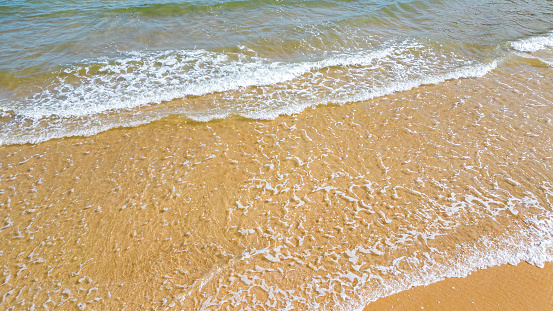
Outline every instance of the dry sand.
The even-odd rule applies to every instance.
[[[390,310],[516,310],[553,310],[553,263],[547,263],[543,269],[523,262],[516,266],[504,265],[476,271],[465,278],[451,278],[426,286],[416,287],[378,300],[368,305],[363,311]]]

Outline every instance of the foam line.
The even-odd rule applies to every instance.
[[[525,52],[535,52],[544,49],[548,47],[553,47],[553,32],[546,33],[548,34],[518,40],[511,43],[512,48],[518,51]]]

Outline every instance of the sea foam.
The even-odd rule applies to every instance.
[[[553,46],[553,31],[541,36],[536,36],[512,42],[511,45],[513,49],[523,52],[534,52],[545,49],[545,48]]]
[[[329,103],[342,104],[370,99],[428,84],[437,84],[447,80],[482,76],[497,66],[497,60],[486,63],[463,59],[450,51],[443,51],[410,39],[390,42],[374,49],[331,53],[300,62],[281,62],[240,53],[227,53],[197,50],[128,53],[120,58],[91,61],[61,69],[53,75],[42,90],[22,99],[3,99],[0,109],[5,119],[0,126],[0,144],[37,143],[51,139],[72,136],[89,136],[116,127],[138,126],[173,114],[184,115],[193,120],[205,122],[234,115],[255,119],[274,119],[280,115],[289,115],[301,112],[306,108]],[[184,99],[180,105],[159,105],[174,99]],[[196,103],[208,94],[207,105]]]

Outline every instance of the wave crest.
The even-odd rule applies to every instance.
[[[550,32],[545,35],[533,37],[516,41],[511,43],[512,48],[518,51],[525,52],[535,52],[544,49],[548,47],[553,47],[553,32]]]

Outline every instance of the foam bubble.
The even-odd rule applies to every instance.
[[[130,109],[146,105],[188,96],[199,96],[211,93],[222,92],[245,87],[276,84],[293,79],[313,70],[334,66],[364,65],[371,62],[374,58],[385,57],[394,49],[386,48],[381,50],[363,52],[352,54],[341,54],[319,61],[292,63],[272,62],[268,60],[236,53],[227,54],[198,50],[171,51],[156,53],[131,53],[120,59],[99,61],[89,65],[78,65],[60,70],[57,75],[46,89],[27,98],[24,105],[8,104],[17,115],[38,119],[54,116],[65,117],[79,117],[97,114],[120,109]]]
[[[483,64],[461,58],[451,51],[443,51],[410,39],[386,44],[377,49],[335,53],[303,62],[279,62],[239,53],[220,53],[203,50],[173,51],[150,53],[129,53],[118,59],[89,62],[60,70],[43,90],[23,100],[5,100],[0,104],[3,117],[9,120],[0,124],[0,144],[37,143],[51,139],[72,136],[89,136],[115,127],[140,125],[174,114],[182,114],[193,120],[204,122],[236,115],[254,119],[274,119],[281,115],[297,114],[308,107],[331,103],[341,104],[369,99],[411,89],[426,84],[436,84],[447,80],[481,76],[496,67],[497,61]],[[176,104],[160,104],[177,98],[184,99]]]
[[[545,35],[533,37],[516,41],[511,43],[512,48],[519,51],[524,52],[534,52],[545,49],[545,48],[553,46],[553,32],[550,32]]]

